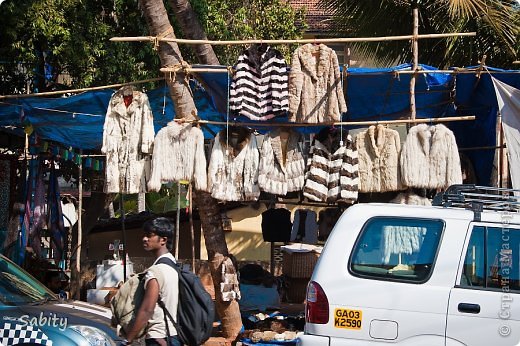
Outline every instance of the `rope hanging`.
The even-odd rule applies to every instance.
[[[160,42],[161,41],[167,37],[165,36],[167,36],[174,33],[173,27],[171,25],[167,30],[160,34],[154,37],[150,37],[151,42],[152,40],[153,45],[153,49],[156,51],[158,51]]]

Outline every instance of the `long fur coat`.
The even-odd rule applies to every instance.
[[[412,187],[432,189],[444,189],[451,185],[462,183],[462,177],[460,161],[458,149],[453,132],[445,126],[441,124],[431,126],[424,124],[420,124],[411,128],[402,149],[400,160],[401,174],[402,182],[405,186]]]
[[[111,96],[105,119],[103,131],[103,145],[101,151],[106,154],[106,172],[105,193],[124,193],[128,194],[146,192],[146,182],[150,173],[150,156],[153,148],[154,134],[153,117],[147,95],[141,92],[134,90],[130,87],[123,87]],[[124,96],[132,96],[132,100],[127,108],[124,104]]]
[[[229,129],[229,141],[227,138],[225,129],[219,132],[214,140],[208,171],[208,190],[214,198],[225,201],[241,201],[256,200],[260,193],[258,182],[259,153],[255,136],[244,128]]]
[[[314,139],[314,143],[310,151],[307,163],[308,168],[304,190],[304,196],[310,200],[331,203],[339,202],[352,203],[357,200],[359,179],[358,172],[358,159],[357,152],[350,134],[344,134],[342,139],[339,129],[330,131],[326,128],[319,133]],[[344,141],[342,146],[340,140]]]
[[[371,126],[365,131],[359,133],[356,138],[356,147],[358,151],[360,185],[359,192],[383,192],[396,191],[402,189],[400,173],[398,165],[399,161],[400,146],[400,138],[398,132],[392,129],[385,128],[383,125]]]
[[[190,124],[179,124],[173,121],[159,131],[155,139],[152,161],[152,168],[151,177],[148,183],[148,187],[150,191],[156,191],[160,190],[162,184],[166,182],[193,181],[195,189],[205,191],[207,188],[207,181],[206,160],[204,150],[204,137],[202,131],[198,127],[194,127]]]
[[[234,115],[242,115],[254,120],[267,120],[277,116],[286,114],[288,107],[288,74],[287,65],[281,53],[277,50],[265,45],[260,45],[256,44],[247,49],[239,56],[230,89],[229,107]]]
[[[289,76],[289,121],[313,123],[333,122],[341,120],[341,114],[347,111],[344,95],[341,84],[341,78],[337,56],[335,52],[330,48],[322,44],[318,46],[311,44],[307,44],[296,49],[292,57],[291,68]]]
[[[261,190],[276,195],[285,195],[289,192],[302,190],[304,183],[304,178],[305,164],[301,147],[302,136],[297,132],[292,130],[288,131],[288,135],[286,148],[283,147],[281,136],[282,131],[278,130],[274,130],[265,135],[260,154],[260,158],[258,182]]]

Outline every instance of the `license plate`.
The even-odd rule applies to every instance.
[[[341,309],[339,308],[334,310],[334,327],[339,328],[357,330],[361,329],[362,321],[362,310]]]

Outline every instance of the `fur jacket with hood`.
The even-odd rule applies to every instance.
[[[385,128],[382,124],[376,126],[371,126],[365,131],[359,133],[356,138],[356,147],[358,151],[359,169],[359,178],[360,182],[359,189],[360,192],[385,192],[402,190],[399,167],[400,139],[398,132],[392,129]]]
[[[266,134],[261,147],[258,182],[261,190],[275,195],[285,195],[289,192],[300,191],[303,189],[304,182],[305,164],[301,147],[302,137],[298,132],[291,130],[287,131],[286,145],[284,147],[282,136],[284,136],[284,132],[277,129]]]
[[[193,181],[195,190],[207,190],[207,181],[206,160],[204,150],[204,138],[202,130],[189,124],[181,124],[173,121],[159,131],[155,139],[152,160],[152,168],[151,175],[148,185],[149,191],[159,191],[162,184],[168,182]]]
[[[208,190],[211,194],[213,198],[225,201],[246,201],[258,199],[260,192],[258,185],[258,177],[259,155],[256,138],[248,129],[241,127],[230,127],[229,132],[229,140],[226,136],[226,129],[219,132],[215,138],[211,154],[208,172]]]
[[[124,193],[128,194],[146,192],[146,185],[150,172],[150,157],[153,148],[154,134],[153,117],[148,98],[146,94],[135,90],[131,87],[124,87],[114,93],[110,99],[104,123],[102,153],[106,154],[106,178],[104,192],[109,193]],[[124,97],[128,97],[130,103],[126,107]]]
[[[239,57],[231,85],[230,90],[229,107],[234,115],[242,115],[254,120],[267,120],[279,115],[286,115],[288,107],[288,74],[287,65],[282,55],[279,51],[264,44],[256,44],[245,50]]]
[[[357,151],[355,147],[351,135],[344,132],[342,139],[339,129],[333,129],[325,128],[316,135],[313,145],[311,148],[307,164],[308,169],[304,189],[304,196],[313,201],[318,201],[330,203],[340,202],[345,203],[352,203],[357,200],[359,179],[358,172],[358,160]]]
[[[307,44],[296,49],[292,57],[291,70],[289,76],[289,121],[309,123],[315,123],[334,122],[341,121],[341,114],[347,111],[344,95],[341,83],[341,78],[337,56],[334,50],[322,44],[316,46],[312,44]]]
[[[462,184],[462,176],[460,160],[456,141],[453,132],[445,126],[441,124],[430,126],[426,124],[420,124],[411,128],[402,149],[400,160],[401,176],[403,184],[408,187],[424,188],[431,189],[444,189],[453,184]]]

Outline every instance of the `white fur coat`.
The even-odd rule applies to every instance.
[[[179,124],[173,121],[159,131],[155,139],[152,161],[152,170],[151,177],[148,183],[149,190],[154,191],[159,191],[162,184],[166,182],[193,181],[195,190],[207,190],[207,181],[206,160],[204,150],[204,137],[202,132],[198,127],[194,127],[190,124]]]
[[[105,119],[103,131],[103,145],[101,151],[106,154],[106,176],[105,193],[124,193],[128,194],[146,192],[146,182],[150,172],[150,155],[152,151],[154,136],[153,117],[147,95],[127,87],[123,87],[111,96]],[[132,96],[132,100],[127,108],[124,103],[123,94]]]
[[[359,171],[360,187],[359,192],[381,192],[396,191],[402,189],[400,173],[398,165],[401,146],[398,132],[392,129],[385,128],[382,124],[375,126],[371,126],[365,131],[358,134],[356,138],[356,146],[358,151]]]
[[[258,182],[259,153],[255,136],[245,129],[239,131],[236,144],[226,140],[226,130],[222,130],[215,138],[212,150],[208,172],[208,190],[214,198],[225,201],[239,201],[256,200],[260,193]]]
[[[284,161],[284,151],[280,134],[281,130],[275,130],[265,135],[260,154],[260,158],[258,182],[261,190],[276,195],[285,195],[289,192],[302,190],[304,183],[304,178],[305,164],[301,147],[302,136],[295,131],[290,130],[287,140],[287,144]]]
[[[400,160],[402,182],[405,186],[412,187],[434,189],[444,189],[451,185],[462,183],[462,175],[458,148],[452,131],[442,124],[431,126],[424,124],[420,124],[411,128],[402,149]]]
[[[334,50],[322,44],[318,46],[311,44],[307,44],[296,49],[292,57],[291,68],[289,76],[289,121],[313,123],[333,122],[341,120],[341,114],[347,111],[347,109],[341,84],[341,78],[337,56]]]

